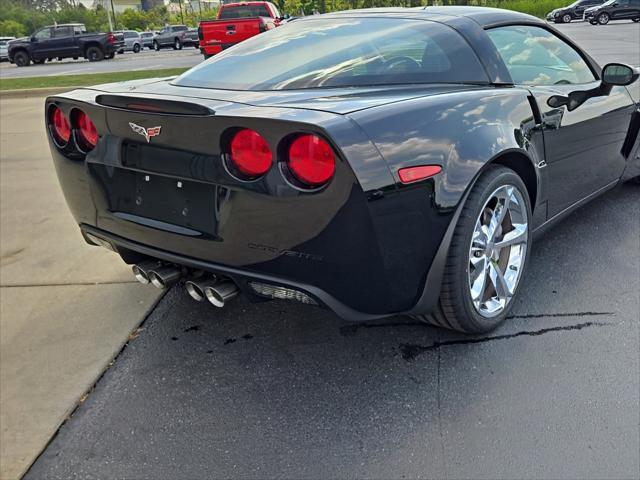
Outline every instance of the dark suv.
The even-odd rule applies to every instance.
[[[592,25],[606,25],[611,20],[632,20],[635,22],[640,22],[640,0],[610,0],[599,6],[594,8],[590,8],[585,11],[585,20],[589,21]]]
[[[603,4],[605,0],[578,0],[566,7],[555,9],[547,15],[546,19],[555,23],[568,23],[574,20],[582,20],[586,9]]]

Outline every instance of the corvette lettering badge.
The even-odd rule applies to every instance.
[[[159,136],[161,131],[161,126],[151,127],[147,128],[143,127],[129,121],[129,125],[133,131],[145,137],[146,140],[149,144],[151,138],[154,137]]]

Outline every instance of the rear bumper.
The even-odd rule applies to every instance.
[[[329,309],[345,320],[356,322],[371,321],[389,316],[392,314],[369,314],[355,310],[338,300],[329,293],[312,285],[301,282],[293,281],[284,277],[256,272],[246,269],[230,267],[226,265],[205,261],[189,257],[179,253],[171,252],[141,244],[88,225],[80,225],[83,235],[89,233],[109,242],[116,251],[121,254],[133,252],[190,268],[200,270],[227,277],[233,280],[241,291],[249,295],[256,296],[248,282],[254,281],[293,289],[304,293],[316,301],[319,305]]]
[[[223,51],[223,45],[218,43],[214,44],[208,44],[201,42],[199,47],[202,54],[205,55],[210,56],[215,55]]]
[[[105,53],[108,54],[114,53],[120,50],[126,49],[124,41],[117,41],[113,43],[106,44],[104,48],[105,49]]]
[[[76,221],[85,232],[92,232],[130,251],[229,276],[240,283],[256,279],[302,291],[347,320],[363,321],[401,313],[426,313],[439,296],[439,278],[431,279],[436,257],[441,257],[441,245],[448,246],[446,236],[454,214],[435,207],[435,184],[431,182],[398,189],[383,159],[361,130],[346,118],[331,114],[280,109],[263,114],[264,109],[239,106],[219,107],[214,117],[175,118],[170,124],[149,115],[102,107],[90,101],[78,105],[93,118],[101,137],[96,149],[84,158],[71,158],[49,138],[50,147],[61,187]],[[257,128],[274,147],[280,139],[300,130],[315,130],[336,142],[339,154],[349,159],[336,162],[336,173],[330,184],[319,192],[304,195],[287,185],[276,168],[261,181],[243,185],[230,177],[221,161],[216,133],[240,125]],[[149,144],[130,129],[129,122],[148,126],[163,125],[163,134]],[[46,101],[62,101],[69,111],[78,100],[60,97]],[[75,95],[90,98],[96,92],[80,91]],[[233,117],[232,110],[242,111],[242,117]]]

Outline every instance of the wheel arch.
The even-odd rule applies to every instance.
[[[522,150],[514,149],[508,149],[500,152],[486,162],[478,169],[461,196],[453,214],[451,221],[443,237],[432,263],[431,268],[424,283],[423,293],[411,310],[401,313],[411,315],[420,315],[434,311],[440,295],[446,261],[456,225],[469,195],[477,181],[486,170],[497,165],[507,167],[516,173],[522,180],[527,190],[531,204],[531,210],[533,214],[538,193],[538,177],[534,163],[530,156]]]
[[[27,54],[30,59],[32,58],[32,55],[29,49],[25,46],[21,46],[12,50],[11,54],[11,58],[15,58],[16,54],[23,52]]]
[[[484,166],[474,180],[474,182],[483,171],[490,165],[501,165],[511,169],[520,177],[526,186],[531,204],[532,213],[534,211],[537,199],[538,191],[538,178],[534,164],[530,157],[524,152],[516,150],[501,152]]]

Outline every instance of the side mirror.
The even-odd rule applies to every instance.
[[[38,41],[36,37],[34,36],[33,35],[30,39],[31,42],[36,42]]]
[[[615,63],[610,63],[603,68],[602,75],[602,81],[605,85],[612,86],[626,86],[635,82],[640,76],[640,72],[633,68],[627,65]]]

